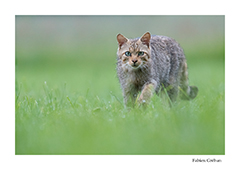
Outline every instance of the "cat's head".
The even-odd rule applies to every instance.
[[[148,32],[146,32],[141,38],[137,39],[129,39],[120,34],[117,35],[118,47],[119,45],[117,54],[118,56],[121,60],[124,66],[134,69],[137,69],[143,66],[149,61],[150,57],[150,44],[151,34]]]

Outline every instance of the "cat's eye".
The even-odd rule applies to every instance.
[[[125,52],[126,57],[127,56],[131,56],[131,54],[128,50],[127,52]]]
[[[140,56],[144,55],[144,52],[140,51],[139,53],[138,51],[138,56]]]

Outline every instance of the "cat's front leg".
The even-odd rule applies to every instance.
[[[136,95],[135,94],[137,93],[133,93],[133,89],[132,92],[130,89],[130,92],[128,88],[128,90],[125,89],[124,93],[123,91],[124,97],[124,101],[125,107],[134,107],[134,104],[136,99]]]
[[[131,107],[133,105],[132,102],[131,98],[129,94],[124,94],[124,106],[127,107]]]
[[[141,90],[141,94],[138,100],[138,102],[140,105],[143,104],[148,104],[150,102],[151,98],[153,95],[155,91],[157,84],[158,83],[154,80],[153,80],[150,82],[146,83],[143,87],[142,92]]]

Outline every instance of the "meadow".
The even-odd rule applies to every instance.
[[[117,154],[122,155],[176,155],[225,155],[225,147],[225,67],[224,44],[222,40],[216,39],[208,43],[200,41],[196,44],[183,46],[188,63],[190,84],[198,86],[199,93],[195,100],[187,101],[178,100],[174,106],[170,108],[166,97],[155,95],[147,108],[124,108],[122,95],[115,68],[117,43],[102,43],[94,42],[78,47],[78,50],[67,50],[63,48],[38,48],[30,54],[37,56],[33,59],[29,57],[18,47],[16,51],[15,106],[15,154],[19,155],[32,154],[74,154],[87,155],[91,154],[104,155],[108,154],[113,155]]]

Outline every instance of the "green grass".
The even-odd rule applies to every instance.
[[[109,45],[110,50],[104,51],[105,46],[99,47],[94,51],[82,47],[79,51],[63,54],[57,50],[44,52],[40,51],[34,52],[38,55],[35,59],[27,58],[20,50],[16,54],[16,78],[15,103],[16,133],[15,150],[16,154],[139,154],[213,154],[220,155],[225,154],[225,120],[224,53],[224,47],[215,42],[215,45],[198,47],[189,50],[185,49],[189,68],[190,84],[198,86],[199,92],[197,98],[191,101],[179,101],[170,109],[167,99],[160,96],[154,96],[151,102],[146,109],[141,108],[125,109],[123,105],[123,98],[116,74],[115,65],[116,45]]]

